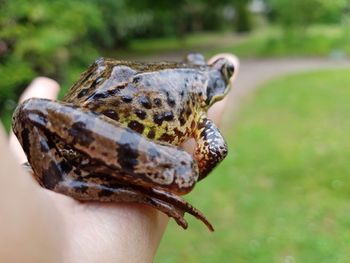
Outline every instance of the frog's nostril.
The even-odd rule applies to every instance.
[[[181,161],[181,165],[185,166],[186,165],[188,164],[184,161]]]

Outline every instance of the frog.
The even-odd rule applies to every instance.
[[[138,62],[126,61],[109,58],[99,58],[84,71],[78,80],[60,101],[40,98],[30,98],[17,106],[12,119],[12,127],[27,157],[28,165],[39,184],[45,188],[81,201],[120,202],[130,202],[144,204],[159,210],[175,220],[177,224],[186,229],[188,224],[184,217],[186,212],[203,222],[213,232],[213,226],[203,213],[186,201],[182,196],[190,192],[197,182],[205,178],[225,157],[228,151],[227,145],[220,131],[207,116],[208,109],[216,102],[224,98],[230,89],[230,80],[234,73],[234,65],[224,57],[208,64],[201,54],[190,54],[181,62]],[[194,153],[190,154],[182,149],[181,144],[193,138],[196,142]]]

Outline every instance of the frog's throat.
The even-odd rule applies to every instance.
[[[220,94],[214,95],[211,99],[207,105],[206,110],[207,110],[215,103],[221,100],[226,97],[226,96],[230,91],[232,89],[232,85],[229,81],[229,83],[226,88],[224,92]]]

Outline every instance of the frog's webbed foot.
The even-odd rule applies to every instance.
[[[162,200],[148,195],[138,190],[134,189],[130,186],[107,182],[102,185],[90,182],[66,180],[55,186],[54,191],[73,197],[75,199],[82,201],[91,201],[114,202],[131,202],[144,204],[157,209],[171,217],[181,226],[186,229],[188,225],[184,217],[184,211],[178,209],[173,205]]]
[[[175,220],[177,224],[187,230],[188,224],[184,218],[184,214],[188,213],[200,220],[207,226],[210,231],[214,231],[214,228],[204,215],[181,197],[166,191],[159,189],[152,188],[148,189],[137,186],[129,186],[114,182],[114,178],[108,175],[90,175],[76,168],[70,167],[71,171],[75,171],[61,181],[58,181],[51,190],[64,194],[81,201],[93,201],[118,202],[133,202],[147,205],[159,210]],[[33,173],[33,171],[28,162],[22,165],[28,172]],[[91,182],[86,180],[94,178],[99,182],[102,178],[105,182],[94,183],[93,180]],[[69,166],[69,164],[61,162],[58,166]],[[57,167],[58,169],[62,169],[62,167]],[[68,178],[71,176],[76,178]]]
[[[157,189],[149,189],[138,186],[134,186],[126,185],[115,182],[111,182],[110,178],[102,183],[85,182],[82,178],[79,180],[70,180],[63,181],[55,186],[55,191],[68,195],[78,200],[85,201],[93,201],[91,200],[110,202],[132,202],[144,204],[150,206],[159,210],[175,220],[177,224],[186,229],[188,225],[186,220],[184,218],[184,214],[188,213],[200,220],[208,227],[210,231],[214,231],[213,227],[202,213],[180,197],[176,195]]]

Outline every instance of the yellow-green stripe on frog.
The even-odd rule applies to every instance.
[[[146,204],[158,209],[174,219],[182,227],[187,228],[187,223],[183,216],[186,211],[201,220],[213,231],[212,226],[202,214],[179,196],[188,193],[194,186],[197,181],[202,179],[227,155],[227,146],[218,129],[206,116],[206,111],[212,104],[225,96],[229,88],[229,81],[234,71],[233,65],[225,59],[220,59],[209,65],[205,63],[203,56],[193,53],[182,63],[137,63],[100,58],[89,67],[67,93],[62,102],[39,99],[30,99],[18,106],[13,117],[13,129],[27,155],[29,163],[38,182],[46,188],[68,195],[79,200],[118,201],[136,202]],[[177,147],[190,138],[194,138],[197,143],[194,157]]]

